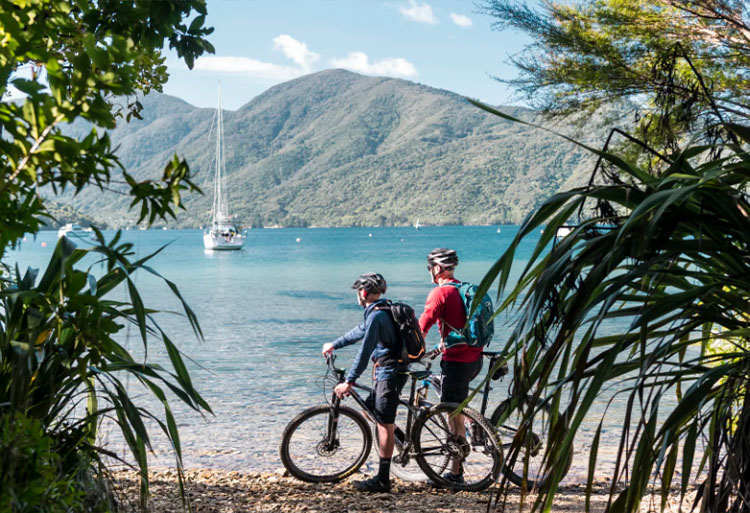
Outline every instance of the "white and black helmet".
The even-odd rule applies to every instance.
[[[364,273],[358,277],[352,285],[351,289],[356,289],[358,290],[365,289],[368,294],[373,293],[385,294],[387,287],[386,281],[382,275],[378,273]]]
[[[458,257],[456,251],[448,248],[437,248],[430,252],[427,257],[428,267],[431,268],[436,265],[437,265],[445,269],[451,269],[458,265]]]

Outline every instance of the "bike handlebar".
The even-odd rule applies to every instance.
[[[330,372],[332,372],[341,380],[343,380],[346,369],[342,368],[337,368],[335,365],[336,356],[332,351],[331,353],[325,354],[326,364]],[[432,365],[431,361],[441,354],[441,350],[437,348],[425,353],[420,359],[415,361],[415,363],[420,363],[425,366],[428,371]]]
[[[339,379],[343,379],[343,375],[346,369],[341,368],[337,368],[335,365],[336,356],[333,352],[325,355],[327,367],[328,367],[329,371],[333,372]]]

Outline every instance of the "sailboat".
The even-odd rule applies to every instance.
[[[417,219],[414,226],[415,229],[418,230],[420,229],[419,220],[419,218],[417,218]]]
[[[233,216],[229,214],[229,206],[224,185],[224,177],[223,116],[221,106],[221,89],[219,85],[219,96],[216,119],[217,119],[216,166],[213,188],[213,202],[211,212],[211,219],[203,234],[204,247],[209,250],[238,250],[243,247],[245,236],[239,228],[233,223]]]

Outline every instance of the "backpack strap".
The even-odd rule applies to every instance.
[[[438,286],[442,287],[448,285],[453,287],[457,289],[461,296],[461,301],[464,306],[465,312],[468,318],[469,306],[466,302],[462,293],[461,294],[461,289],[465,286],[470,286],[471,284],[467,282],[462,282],[458,283],[454,282],[447,282]]]
[[[451,286],[455,288],[460,292],[460,288],[467,282],[456,282],[450,281],[439,285],[439,287],[447,286]],[[445,325],[452,331],[460,335],[461,335],[461,330],[455,328],[442,317],[439,317],[440,321]],[[467,318],[466,322],[468,322],[468,314],[467,307],[462,295],[461,300],[464,307]],[[445,340],[441,332],[441,342]]]

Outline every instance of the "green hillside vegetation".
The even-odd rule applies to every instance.
[[[50,200],[47,204],[47,210],[53,219],[47,219],[41,230],[55,230],[68,223],[76,223],[86,227],[95,224],[100,228],[105,228],[109,227],[99,219],[93,219],[89,216],[83,214],[71,205]]]
[[[583,182],[587,177],[593,161],[576,148],[481,111],[456,94],[397,79],[367,77],[341,70],[327,70],[274,86],[238,110],[224,112],[226,166],[232,209],[246,226],[310,226],[407,225],[419,218],[422,224],[488,224],[517,223],[544,200],[564,186]],[[141,179],[158,175],[174,152],[187,160],[206,194],[185,196],[187,212],[180,212],[174,226],[195,227],[206,224],[211,203],[210,184],[213,175],[214,135],[209,139],[215,109],[198,109],[176,98],[154,93],[144,98],[143,120],[123,121],[111,135],[125,169]],[[134,223],[134,218],[126,213],[127,199],[90,191],[68,200],[79,209],[112,226]],[[504,110],[517,117],[534,118],[534,112],[513,106]],[[84,133],[86,126],[72,125],[69,130]]]

